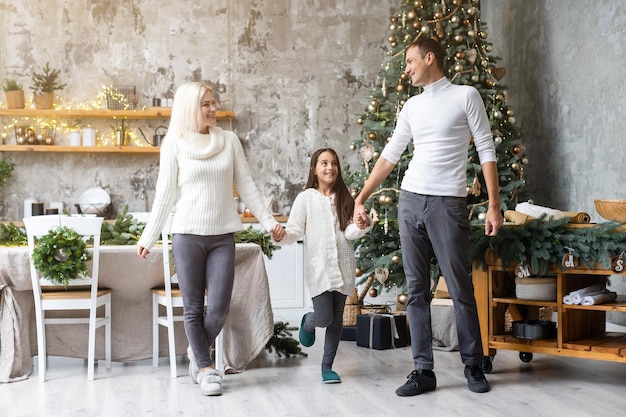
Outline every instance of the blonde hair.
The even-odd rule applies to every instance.
[[[201,100],[208,90],[213,95],[213,89],[209,86],[200,82],[189,82],[180,85],[175,94],[173,104],[167,136],[177,137],[186,136],[187,133],[198,133],[202,124]]]

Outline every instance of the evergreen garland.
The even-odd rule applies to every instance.
[[[302,351],[297,340],[293,339],[291,331],[299,330],[297,327],[290,327],[288,322],[274,322],[274,333],[265,348],[271,353],[274,352],[280,357],[284,356],[289,357],[293,355],[308,356],[307,354]]]
[[[529,265],[532,275],[544,275],[552,265],[564,269],[561,262],[565,254],[570,253],[583,265],[591,270],[597,263],[610,270],[612,257],[622,255],[626,249],[626,231],[623,227],[625,223],[615,222],[607,222],[581,227],[572,227],[568,225],[569,218],[550,220],[543,216],[540,218],[528,221],[524,224],[510,227],[506,225],[500,228],[496,236],[485,236],[484,225],[473,224],[470,236],[470,259],[483,268],[487,266],[487,259],[492,256],[501,260],[505,268],[517,263]]]

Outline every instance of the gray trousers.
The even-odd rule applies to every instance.
[[[413,358],[415,369],[433,370],[434,366],[430,306],[431,287],[430,280],[430,260],[433,252],[436,257],[445,280],[454,305],[461,358],[464,364],[471,366],[481,364],[483,360],[481,337],[473,286],[470,274],[469,247],[469,226],[466,198],[421,195],[402,190],[399,201],[398,214],[403,263],[409,298],[407,308]]]
[[[326,328],[324,347],[324,351],[321,368],[322,372],[327,370],[331,370],[340,340],[343,327],[343,312],[345,305],[346,295],[336,291],[326,291],[321,294],[312,298],[314,311],[306,314],[305,322],[303,326],[304,330],[310,333],[315,332],[315,327]]]
[[[185,331],[197,363],[200,368],[211,366],[213,362],[210,355],[210,348],[224,325],[231,299],[234,280],[235,248],[234,233],[222,235],[210,236],[204,236],[184,234],[174,234],[172,238],[172,252],[183,300],[183,316]],[[205,290],[207,298],[207,305],[205,310],[204,304]]]

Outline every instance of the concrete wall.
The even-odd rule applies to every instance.
[[[529,161],[526,173],[528,188],[536,204],[572,211],[586,211],[592,215],[592,221],[603,221],[594,208],[594,198],[626,199],[624,180],[626,176],[626,141],[623,136],[626,107],[626,87],[622,79],[626,61],[626,3],[621,0],[601,0],[595,1],[567,0],[482,0],[482,18],[489,26],[495,54],[501,57],[508,74],[502,81],[508,85],[510,103],[516,107],[518,120],[522,128]],[[609,278],[609,287],[620,294],[626,294],[626,281],[621,275]],[[626,316],[622,313],[607,313],[608,320],[626,326]]]
[[[267,195],[278,199],[278,211],[287,212],[295,195],[304,187],[310,154],[319,147],[330,146],[346,157],[345,165],[358,161],[348,146],[361,133],[355,115],[363,109],[384,58],[390,11],[395,1],[365,0],[320,1],[256,0],[168,1],[150,0],[0,0],[0,78],[18,78],[30,96],[31,73],[49,62],[52,67],[61,69],[61,80],[69,85],[56,94],[66,107],[92,103],[105,84],[136,84],[141,106],[150,106],[152,97],[172,97],[178,84],[191,80],[209,81],[220,92],[222,108],[234,110],[237,116],[231,127],[241,138],[258,187]],[[45,202],[62,200],[73,209],[81,193],[91,187],[103,187],[111,194],[116,211],[128,204],[131,210],[145,210],[152,200],[158,169],[158,156],[5,153],[17,163],[14,176],[4,188],[4,207],[0,217],[19,219],[22,215],[22,201],[32,195]],[[73,124],[92,125],[105,137],[112,136],[114,121],[64,120],[67,125],[57,131],[57,143],[67,143],[67,132]],[[140,143],[139,126],[150,138],[159,122],[131,121],[130,126]],[[8,130],[7,141],[14,144],[13,131]]]
[[[527,184],[535,203],[565,210],[590,212],[594,221],[602,221],[594,208],[594,198],[626,199],[626,189],[623,185],[626,174],[626,142],[623,137],[624,125],[623,116],[626,111],[626,87],[622,77],[626,63],[626,49],[623,44],[626,34],[626,3],[620,0],[567,0],[481,0],[482,18],[488,25],[495,55],[502,57],[501,63],[507,70],[507,76],[501,81],[509,87],[509,102],[515,107],[519,124],[522,130],[529,161],[526,172]]]

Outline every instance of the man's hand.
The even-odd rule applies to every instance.
[[[498,209],[493,208],[489,208],[486,215],[485,224],[485,235],[490,236],[496,236],[500,227],[501,227],[504,221],[501,211]]]

